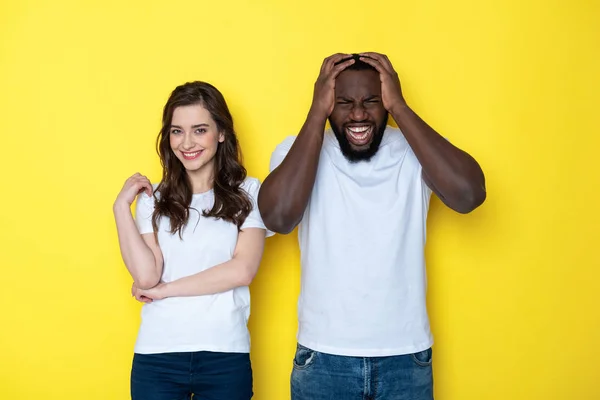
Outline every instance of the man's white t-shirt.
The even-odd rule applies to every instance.
[[[426,306],[426,276],[424,254],[426,235],[426,221],[431,191],[422,179],[422,168],[405,138],[399,129],[388,126],[378,151],[370,161],[351,163],[342,154],[337,140],[331,130],[325,132],[316,179],[309,202],[299,227],[302,275],[298,308],[299,320],[298,343],[319,352],[349,356],[387,356],[414,353],[429,348],[433,343]],[[292,136],[284,140],[273,153],[270,166],[271,172],[283,161],[296,138]]]
[[[250,312],[250,296],[248,287],[239,287],[229,291],[212,295],[167,298],[143,305],[141,323],[134,351],[141,354],[206,351],[248,353],[250,349],[250,340],[247,324]],[[183,231],[181,240],[178,232],[171,235],[169,218],[163,217],[159,220],[158,240],[164,259],[162,282],[169,282],[192,275],[232,259],[238,238],[238,229],[235,224],[219,219],[202,217],[202,211],[211,209],[214,203],[214,191],[207,192],[193,195],[189,220]],[[260,185],[257,179],[247,178],[240,187],[249,194],[253,208],[240,229],[256,228],[265,229],[256,202]],[[154,199],[144,193],[139,196],[136,206],[136,223],[141,234],[153,232],[151,219],[154,208]]]

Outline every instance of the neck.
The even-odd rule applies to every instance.
[[[190,180],[192,187],[192,191],[194,194],[207,192],[213,188],[214,184],[214,159],[213,161],[205,165],[201,169],[194,171],[187,171],[188,176]]]

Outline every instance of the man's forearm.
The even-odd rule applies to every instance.
[[[479,165],[470,155],[453,145],[440,135],[424,121],[406,104],[396,106],[391,113],[397,123],[422,166],[425,179],[432,189],[442,200],[447,205],[458,212],[465,213],[471,211],[483,203],[486,196],[484,175]]]

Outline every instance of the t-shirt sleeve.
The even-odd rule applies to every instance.
[[[139,231],[141,235],[142,234],[150,233],[154,232],[152,225],[152,215],[154,211],[154,199],[152,196],[148,196],[145,192],[139,195],[136,204],[135,217],[135,221]]]
[[[431,188],[428,185],[424,178],[423,174],[423,170],[421,166],[419,165],[418,171],[421,181],[422,189],[422,193],[426,201],[430,201],[429,200],[433,192]]]
[[[281,143],[276,147],[272,154],[270,162],[270,172],[271,172],[280,165],[290,150],[297,136],[289,136]]]
[[[252,178],[247,178],[242,185],[242,189],[244,189],[248,194],[250,198],[252,205],[252,209],[244,222],[241,227],[241,231],[248,228],[258,228],[266,230],[266,237],[274,236],[274,232],[267,229],[263,222],[258,206],[257,200],[260,187],[260,183],[258,179]]]

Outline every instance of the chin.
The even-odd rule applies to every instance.
[[[198,170],[202,168],[204,164],[204,163],[198,161],[192,162],[191,162],[187,160],[186,161],[182,161],[182,164],[185,170],[189,172],[193,172]]]
[[[350,147],[352,151],[356,152],[360,152],[367,151],[370,147],[372,143],[372,140],[367,143],[359,146],[358,146],[354,144],[350,143]]]

